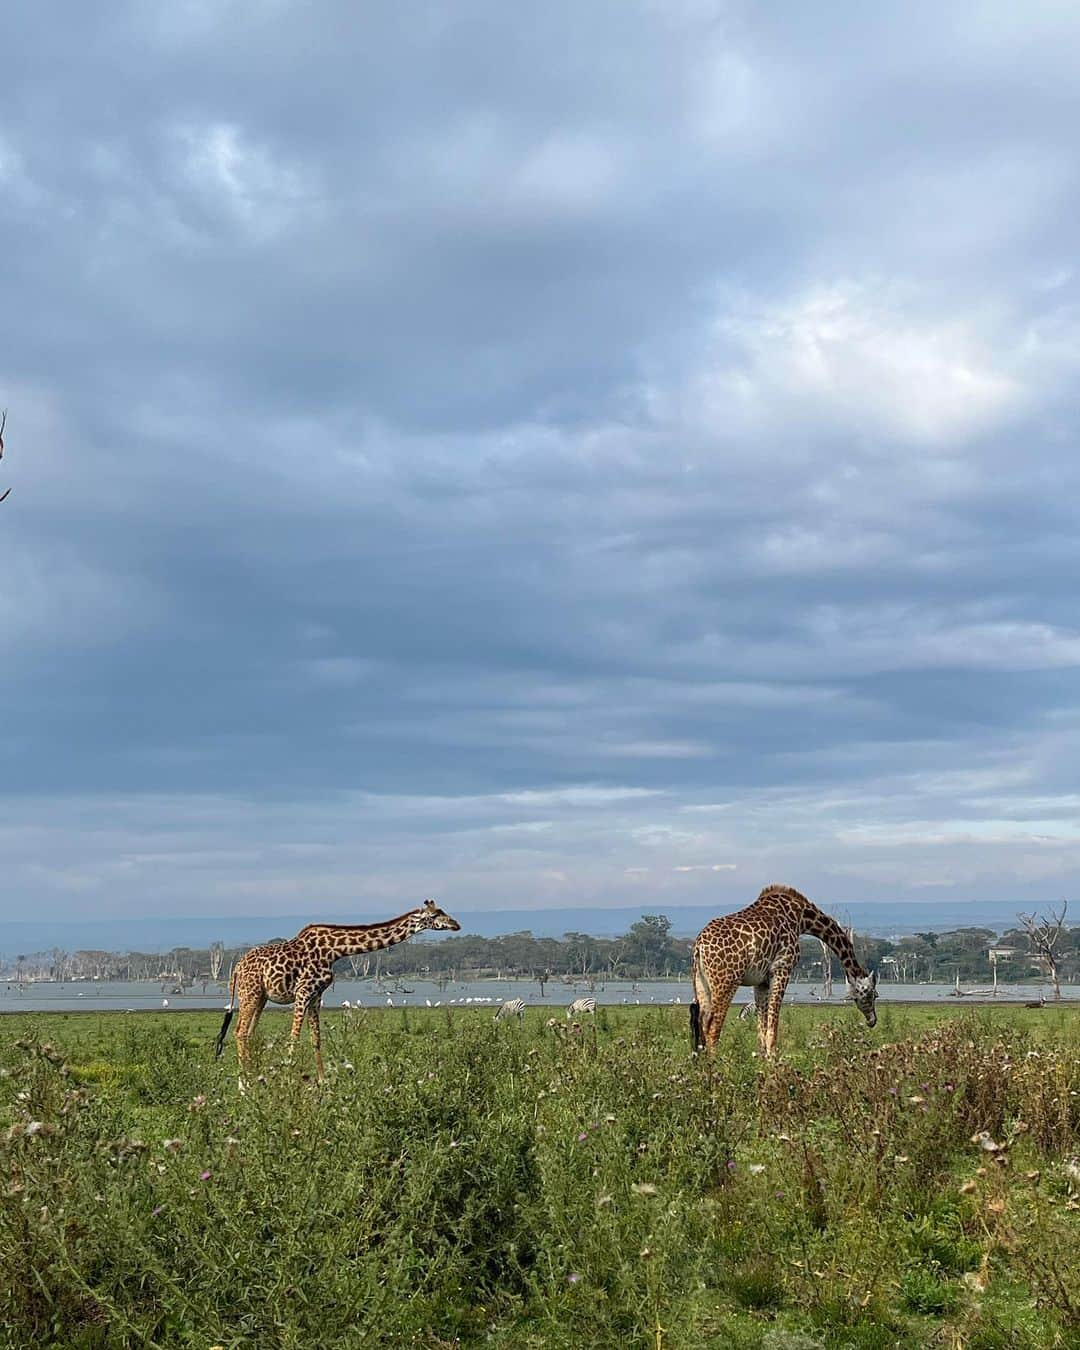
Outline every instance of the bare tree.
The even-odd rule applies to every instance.
[[[2,459],[4,450],[3,431],[6,424],[6,408],[0,414],[0,459]],[[12,490],[9,488],[0,495],[0,502],[4,501]]]
[[[211,979],[216,982],[219,980],[224,960],[225,949],[223,942],[216,941],[211,943],[208,949],[209,967]]]
[[[1060,911],[1051,910],[1048,919],[1034,914],[1017,913],[1017,917],[1029,940],[1032,952],[1044,965],[1053,985],[1056,999],[1060,999],[1060,957],[1056,949],[1064,931],[1067,902],[1061,902]]]
[[[833,988],[832,953],[824,941],[819,939],[822,955],[821,963],[822,967],[824,998],[828,1000],[832,999]]]

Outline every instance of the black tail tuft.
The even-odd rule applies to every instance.
[[[693,1049],[697,1051],[703,1049],[701,1030],[701,1011],[699,1002],[695,999],[690,1005],[690,1026]]]
[[[233,1015],[234,1009],[231,1007],[226,1011],[223,1023],[215,1042],[215,1057],[220,1057],[223,1051],[227,1030]]]

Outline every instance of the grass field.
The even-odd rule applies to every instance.
[[[326,1014],[327,1083],[312,1082],[309,1047],[295,1066],[283,1064],[284,1016],[265,1015],[258,1080],[238,1094],[232,1044],[218,1063],[210,1053],[221,1015],[34,1015],[0,1021],[0,1343],[11,1346],[116,1347],[617,1347],[627,1350],[923,1346],[1080,1347],[1080,1017],[1075,1010],[898,1008],[883,1004],[873,1033],[852,1010],[786,1009],[778,1065],[759,1063],[753,1027],[730,1022],[713,1062],[691,1057],[685,1009],[603,1009],[579,1031],[533,1011],[522,1026],[492,1023],[490,1013],[450,1010]]]

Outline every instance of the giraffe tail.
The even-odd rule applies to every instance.
[[[219,1058],[223,1052],[227,1031],[234,1014],[234,997],[236,981],[236,973],[234,969],[230,982],[230,1000],[226,1010],[224,1020],[215,1042],[215,1058]]]

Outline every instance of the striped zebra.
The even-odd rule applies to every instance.
[[[596,1006],[596,999],[590,996],[577,999],[572,1002],[567,1009],[566,1015],[568,1019],[574,1016],[579,1016],[585,1013],[595,1014]]]
[[[517,998],[503,1003],[495,1014],[493,1020],[498,1021],[504,1018],[515,1016],[520,1020],[524,1017],[526,1005],[523,999]]]
[[[755,1002],[748,1002],[743,1004],[738,1014],[738,1020],[745,1020],[758,1017],[758,1010]]]

